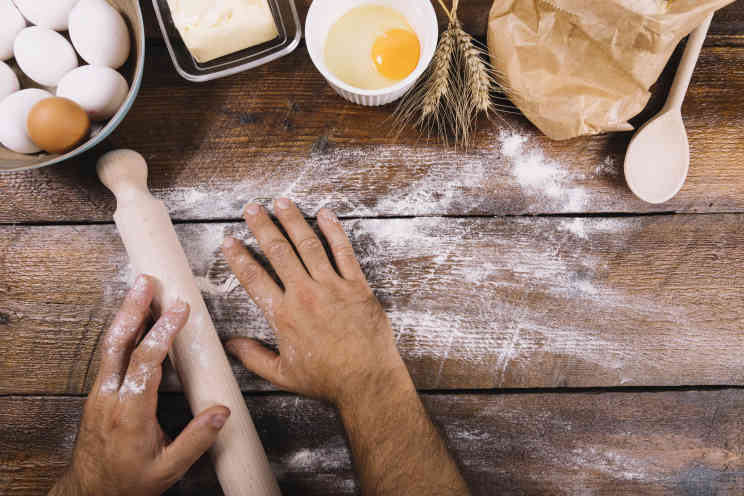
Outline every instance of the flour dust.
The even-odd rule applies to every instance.
[[[571,213],[584,211],[588,207],[590,191],[583,184],[588,180],[612,177],[618,173],[612,157],[608,156],[599,164],[582,169],[568,166],[546,152],[534,134],[509,130],[494,135],[492,143],[470,150],[455,150],[432,144],[347,144],[311,152],[288,163],[249,164],[248,178],[221,182],[214,181],[186,187],[171,187],[161,193],[173,217],[177,219],[238,219],[246,202],[256,201],[270,208],[272,198],[285,197],[295,199],[305,214],[314,217],[321,208],[328,207],[344,217],[431,216],[494,212],[507,214],[558,212]],[[503,186],[512,184],[520,188],[522,197],[503,198]]]

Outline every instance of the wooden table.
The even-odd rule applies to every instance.
[[[651,206],[634,199],[624,183],[621,168],[629,133],[551,143],[522,117],[513,115],[482,125],[472,152],[453,151],[406,134],[395,140],[388,136],[390,108],[366,109],[342,102],[315,71],[303,46],[290,56],[248,73],[198,86],[180,80],[153,28],[151,5],[143,2],[151,33],[144,84],[133,110],[106,146],[135,148],[149,159],[153,192],[168,204],[222,336],[258,336],[274,342],[268,326],[229,272],[217,249],[225,232],[251,239],[238,218],[244,202],[288,195],[311,217],[324,205],[340,212],[373,286],[394,321],[397,342],[430,411],[457,456],[475,494],[564,495],[703,495],[744,493],[744,410],[743,317],[744,199],[744,4],[736,3],[717,14],[684,108],[693,157],[690,179],[681,194],[667,205]],[[76,161],[37,171],[0,176],[0,494],[43,494],[70,459],[83,401],[98,368],[101,337],[133,275],[112,222],[113,198],[96,180],[93,165],[105,146]],[[285,495],[352,495],[357,488],[344,435],[334,410],[320,403],[277,391],[235,365],[235,369]],[[184,426],[190,415],[172,371],[164,382],[159,417],[172,434]],[[210,465],[203,461],[170,493],[182,495],[219,493]],[[473,0],[462,5],[467,28],[482,37],[490,0]],[[679,50],[656,89],[644,117],[659,110],[679,56]]]

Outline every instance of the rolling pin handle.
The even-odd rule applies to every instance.
[[[148,174],[148,168],[144,156],[132,150],[121,149],[109,152],[102,156],[97,163],[97,173],[102,182],[116,197],[118,201],[123,200],[127,192],[149,193],[147,186]]]

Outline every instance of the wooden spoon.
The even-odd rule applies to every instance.
[[[681,189],[688,175],[690,160],[689,144],[681,112],[682,105],[713,17],[712,13],[690,36],[683,56],[665,106],[658,115],[642,126],[631,141],[625,159],[625,177],[630,188],[637,197],[649,203],[656,204],[663,203],[674,197]]]

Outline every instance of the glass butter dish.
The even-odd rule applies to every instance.
[[[152,0],[153,5],[164,40],[176,71],[185,79],[192,82],[204,82],[228,76],[254,68],[289,54],[295,50],[299,44],[302,33],[298,12],[294,0],[267,0],[279,34],[273,40],[203,63],[197,61],[188,50],[173,20],[167,0]]]

